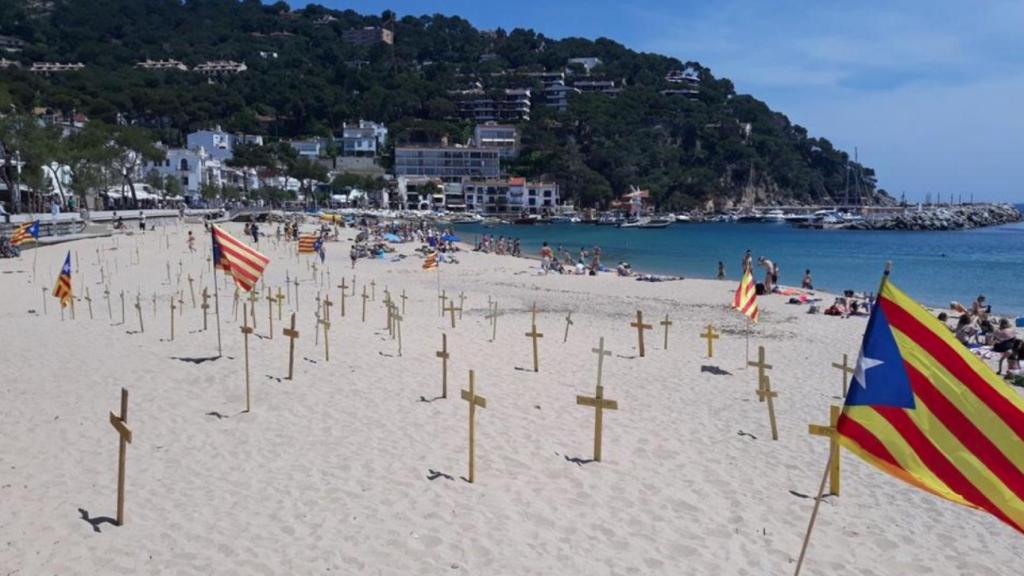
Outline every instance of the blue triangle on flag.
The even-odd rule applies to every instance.
[[[876,304],[873,310],[864,336],[853,379],[846,398],[846,406],[869,405],[913,409],[915,405],[912,387],[904,366],[904,362],[881,304]]]

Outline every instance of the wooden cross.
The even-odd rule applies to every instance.
[[[248,295],[249,307],[249,311],[251,315],[253,329],[255,330],[257,325],[255,313],[256,304],[258,297],[256,293],[256,288],[257,287],[253,286]],[[243,303],[243,316],[245,313],[245,308]]]
[[[539,367],[538,346],[537,339],[543,337],[543,334],[538,332],[535,324],[533,324],[531,332],[525,334],[525,336],[532,338],[533,364],[534,372],[539,372]]]
[[[294,311],[291,316],[291,328],[283,328],[283,335],[290,339],[289,346],[289,367],[287,380],[293,379],[294,355],[295,345],[295,339],[299,337],[299,333],[296,329],[296,314]]]
[[[91,298],[88,287],[86,287],[86,294],[84,298],[87,302],[91,321],[93,318],[92,300]]]
[[[577,405],[587,406],[595,408],[595,420],[593,460],[596,462],[601,462],[603,414],[604,409],[615,410],[618,408],[617,401],[605,399],[603,396],[603,386],[597,384],[595,397],[588,397],[580,395],[576,397]]]
[[[447,299],[446,295],[446,291],[442,290],[442,292],[439,296],[440,312],[440,316],[443,317],[445,309],[445,302]]]
[[[763,346],[758,346],[758,362],[748,361],[748,366],[757,367],[758,369],[758,381],[760,387],[766,380],[767,376],[766,371],[772,369],[773,367],[765,362],[765,351]],[[761,397],[760,401],[763,402],[765,398]]]
[[[563,343],[567,342],[570,326],[572,326],[574,323],[572,319],[572,313],[571,311],[567,313],[565,319],[566,323],[565,328]]]
[[[171,282],[171,278],[170,265],[169,261],[165,261],[166,267],[166,272],[167,282],[169,283]]]
[[[174,339],[174,315],[175,307],[174,298],[173,294],[170,298],[170,340],[173,341]]]
[[[345,279],[343,276],[341,284],[337,286],[340,290],[340,314],[343,319],[346,315],[345,308],[345,299],[347,295],[346,291],[348,287],[346,284]]]
[[[707,340],[707,357],[712,359],[714,350],[713,344],[714,340],[719,339],[719,334],[714,332],[713,326],[709,323],[706,328],[706,331],[699,336]]]
[[[364,285],[362,296],[362,322],[365,323],[366,317],[366,304],[369,297],[367,293],[366,286]]]
[[[637,329],[639,356],[641,357],[645,357],[644,335],[644,330],[652,329],[652,325],[643,323],[642,316],[642,311],[638,310],[637,313],[637,317],[636,321],[630,324],[630,326]]]
[[[456,308],[454,305],[454,299],[449,301],[449,304],[445,311],[450,313],[451,326],[453,330],[456,326],[455,317],[455,313],[457,310],[461,312],[461,308]]]
[[[110,294],[109,286],[105,286],[103,294],[107,304],[108,310],[108,316],[110,321],[112,321],[112,314]],[[44,290],[45,293],[45,287]],[[45,307],[44,310],[45,313]]]
[[[290,273],[286,269],[285,291],[286,289],[286,302],[290,304],[291,296],[291,284]]]
[[[326,316],[318,322],[323,325],[324,344],[325,358],[325,362],[329,362],[329,341],[328,337],[331,324],[328,318]]]
[[[193,282],[195,281],[191,276],[191,274],[187,274],[187,279],[190,289],[191,301],[193,305],[193,308],[196,308],[196,301]]]
[[[136,302],[134,306],[137,310],[140,326],[140,333],[144,333],[144,329],[143,318],[141,307],[141,296],[137,292]]]
[[[125,314],[125,295],[122,289],[119,294],[121,303],[121,324],[124,325],[126,321]]]
[[[402,344],[401,329],[401,325],[403,318],[397,311],[397,306],[393,314],[393,318],[397,334],[398,344],[398,355],[402,357]]]
[[[532,303],[531,310],[531,322],[532,324],[536,324],[536,320],[537,310],[536,302],[535,301]]]
[[[240,329],[244,339],[244,354],[246,394],[246,407],[245,412],[249,412],[251,407],[250,398],[250,381],[249,348],[248,344],[249,340],[249,335],[253,333],[254,329],[248,325],[247,304],[243,303],[243,320],[244,324]]]
[[[315,319],[314,330],[315,340],[314,345],[317,346],[319,345],[319,336],[321,320],[321,308],[319,303],[314,313]]]
[[[285,298],[281,290],[280,285],[277,289],[277,293],[275,299],[277,304],[278,312],[278,320],[281,321],[282,319],[282,305]]]
[[[204,287],[202,293],[201,292],[202,303],[200,307],[203,311],[203,331],[207,331],[208,327],[208,316],[209,302],[208,304],[209,296],[208,291],[206,287]]]
[[[463,312],[463,308],[464,302],[466,298],[463,292],[460,291],[459,298],[459,302],[460,302],[458,310],[459,312],[459,318],[460,320],[464,317],[462,316]]]
[[[597,387],[602,385],[603,361],[604,357],[612,357],[612,352],[604,349],[604,337],[600,337],[599,342],[599,348],[592,349],[592,353],[598,354]]]
[[[324,317],[329,323],[330,319],[330,307],[335,304],[329,300],[329,294],[325,294],[323,301]]]
[[[240,299],[240,290],[236,285],[233,295],[233,312],[234,320],[237,321],[237,315],[238,307]]]
[[[667,313],[665,317],[659,324],[664,327],[664,338],[663,349],[667,350],[668,344],[668,340],[669,328],[673,323],[669,318]]]
[[[120,415],[115,415],[112,411],[109,415],[109,421],[119,435],[119,449],[118,474],[116,525],[123,526],[124,522],[124,505],[126,454],[127,444],[132,442],[133,432],[127,425],[128,391],[122,387],[121,392]]]
[[[402,315],[404,315],[406,311],[406,303],[407,297],[405,293],[405,292],[404,288],[400,296],[401,302],[402,303],[401,310]]]
[[[371,301],[375,302],[375,280],[371,280],[370,284],[371,288]]]
[[[842,364],[836,363],[832,363],[832,367],[842,371],[842,397],[846,397],[848,389],[848,377],[855,372],[855,369],[848,364],[848,355],[844,353]]]
[[[469,390],[462,389],[461,394],[461,398],[469,403],[469,463],[468,482],[473,483],[475,479],[475,412],[477,407],[483,408],[487,407],[485,398],[475,393],[475,379],[474,370],[469,370]]]
[[[294,288],[294,292],[295,306],[297,312],[299,309],[299,281],[297,276],[293,279]]]
[[[266,299],[268,303],[268,339],[273,339],[273,307],[275,300],[274,296],[272,295],[272,291],[268,287],[267,292]]]
[[[157,296],[155,292],[154,292],[151,299],[152,301],[153,313],[153,317],[155,318],[156,317],[157,309]]]
[[[183,292],[179,291],[178,296],[178,306],[179,316],[183,315],[184,302],[183,297]]]
[[[447,398],[447,374],[448,370],[447,367],[450,356],[449,352],[447,350],[447,337],[444,332],[442,335],[442,350],[436,352],[436,356],[442,360],[442,398]]]
[[[830,424],[827,426],[812,424],[809,425],[809,434],[817,436],[828,437],[830,440],[830,458],[829,463],[830,469],[829,478],[831,494],[838,496],[840,492],[840,445],[838,439],[837,426],[842,410],[839,406],[833,405],[830,408]]]
[[[771,389],[770,380],[769,376],[765,375],[761,381],[757,393],[760,402],[767,401],[767,405],[772,435],[772,440],[778,440],[778,433],[775,416],[773,399],[779,394]]]
[[[491,303],[492,309],[491,313],[486,318],[491,320],[492,328],[492,337],[491,342],[493,343],[496,339],[496,328],[498,317],[498,305],[497,301],[493,301],[495,302]]]

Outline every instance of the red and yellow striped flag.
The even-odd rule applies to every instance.
[[[751,272],[748,268],[744,273],[739,286],[736,291],[732,307],[748,317],[752,322],[757,322],[759,315],[755,282]]]
[[[219,226],[213,225],[212,230],[213,260],[215,265],[231,275],[238,287],[247,292],[251,291],[263,273],[269,262],[269,258],[241,242],[223,230]]]
[[[302,235],[299,237],[298,248],[298,253],[316,253],[316,247],[317,235]]]
[[[37,242],[40,234],[40,221],[35,221],[23,224],[17,227],[12,234],[10,241],[11,245],[15,246],[19,246],[24,243],[35,240]]]
[[[70,251],[68,251],[66,258],[56,282],[52,295],[60,300],[61,308],[67,307],[71,302],[73,295],[72,288]]]
[[[428,270],[433,269],[438,267],[438,254],[436,250],[427,255],[422,267],[424,270]]]
[[[843,446],[878,468],[917,487],[954,502],[988,512],[1024,534],[1024,399],[957,340],[945,325],[885,279],[867,327],[852,384],[837,428]]]

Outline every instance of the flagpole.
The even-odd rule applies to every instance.
[[[799,576],[816,518],[824,492],[825,486],[832,464],[832,457],[838,457],[838,450],[834,456],[831,450],[829,456],[817,495],[796,567],[794,576]],[[887,261],[885,266],[878,293],[881,294],[888,281],[892,267],[892,261]]]
[[[213,282],[215,289],[215,313],[217,325],[218,357],[222,355],[221,330],[221,322],[219,310],[219,289],[216,272],[217,264],[211,257],[211,262],[213,270]],[[211,224],[211,241],[214,243],[216,242],[213,235],[215,225]],[[212,251],[215,244],[211,244],[211,253]]]

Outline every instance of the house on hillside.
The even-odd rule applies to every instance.
[[[187,71],[190,69],[185,64],[179,61],[171,59],[167,60],[153,60],[148,59],[135,64],[136,68],[151,70],[174,70]]]
[[[79,62],[75,63],[45,62],[37,62],[32,64],[29,72],[45,76],[57,73],[63,73],[80,71],[84,69],[85,65]]]
[[[530,114],[532,93],[530,88],[512,88],[488,92],[478,88],[468,90],[454,91],[448,93],[456,99],[460,118],[480,122],[495,121],[516,122],[529,120]]]
[[[196,66],[194,71],[211,78],[239,74],[246,71],[247,67],[243,62],[239,62],[228,60],[215,60],[205,62]]]
[[[601,65],[602,61],[597,57],[577,57],[575,58],[569,58],[567,62],[567,66],[574,65],[579,65],[583,67],[588,75],[592,72],[593,69]]]
[[[514,125],[506,125],[490,122],[481,124],[477,124],[473,132],[472,146],[482,148],[494,148],[498,150],[500,159],[512,159],[518,155],[519,147],[519,131]]]
[[[396,177],[404,177],[418,176],[438,179],[445,182],[459,182],[463,180],[476,178],[495,179],[500,176],[500,161],[499,150],[492,148],[462,147],[436,146],[400,146],[395,148],[395,158],[394,169]]]
[[[341,155],[345,157],[376,157],[384,147],[388,132],[387,128],[382,124],[370,121],[360,120],[356,123],[344,123],[341,136],[335,138],[335,145],[341,151]]]
[[[342,42],[359,46],[371,46],[379,44],[393,45],[394,41],[394,36],[391,30],[385,28],[372,26],[361,28],[350,29],[342,31]]]

